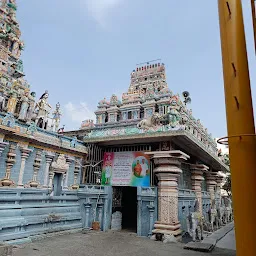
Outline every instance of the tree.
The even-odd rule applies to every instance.
[[[224,183],[223,188],[227,193],[230,198],[232,196],[231,187],[231,176],[230,169],[228,168],[228,170],[225,174],[227,175],[225,179],[225,185]],[[229,156],[228,154],[224,154],[222,157],[222,160],[224,164],[230,167],[230,161]]]

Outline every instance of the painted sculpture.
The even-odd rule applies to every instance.
[[[36,94],[35,92],[31,92],[29,101],[29,105],[26,118],[27,123],[30,124],[30,123],[32,119],[35,108],[35,98]]]
[[[57,132],[59,128],[60,120],[62,114],[60,110],[60,105],[59,101],[56,105],[56,109],[55,110],[52,114],[53,114],[53,123],[54,131]]]
[[[48,105],[48,98],[49,96],[48,91],[44,91],[46,92],[40,97],[38,102],[36,103],[35,110],[37,110],[36,115],[37,113],[36,122],[37,126],[41,128],[46,129],[47,128],[48,120],[48,116],[50,112],[51,107],[49,103]]]
[[[214,224],[216,225],[216,229],[218,229],[219,225],[219,221],[216,207],[215,199],[214,198],[211,202],[211,207],[208,212],[210,227],[211,225],[211,230],[213,233],[214,229]]]
[[[5,98],[2,91],[1,93],[0,91],[0,112],[3,112],[5,108]]]
[[[138,128],[141,129],[148,129],[155,126],[160,125],[161,116],[157,113],[148,118],[141,120],[137,125]]]
[[[197,198],[195,201],[194,210],[194,212],[190,212],[188,216],[187,217],[187,231],[192,238],[193,241],[196,241],[196,239],[203,240],[203,222],[204,222],[202,214],[200,213],[199,206],[199,202]]]
[[[27,89],[21,99],[21,107],[18,119],[24,121],[28,120],[27,119],[27,113],[29,106],[29,92]]]

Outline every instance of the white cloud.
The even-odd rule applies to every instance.
[[[81,3],[83,7],[85,7],[90,16],[94,18],[101,26],[105,27],[106,25],[107,20],[112,10],[113,10],[124,0],[81,0]]]
[[[83,102],[79,104],[73,104],[72,102],[68,102],[64,107],[65,111],[65,116],[67,116],[67,118],[71,119],[72,122],[80,126],[82,121],[86,120],[87,119],[91,119],[95,120],[95,115],[93,111],[89,109],[86,103],[84,102]]]

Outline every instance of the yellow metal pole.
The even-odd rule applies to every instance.
[[[251,0],[252,17],[253,28],[254,32],[254,41],[255,51],[256,49],[256,19],[255,4],[255,0]]]
[[[256,256],[256,251],[255,233],[256,227],[255,215],[256,209],[256,151],[255,132],[249,75],[247,55],[241,0],[218,0],[221,42],[225,96],[228,134],[229,138],[230,164],[231,170],[232,192],[234,212],[237,254],[239,256]],[[253,136],[242,136],[251,134]]]

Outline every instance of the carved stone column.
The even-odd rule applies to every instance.
[[[37,188],[39,184],[39,181],[38,183],[37,178],[38,172],[41,166],[42,158],[42,150],[38,149],[36,155],[33,166],[34,171],[32,181],[30,183],[30,187]]]
[[[49,181],[48,188],[52,190],[53,188],[53,183],[54,175],[55,173],[51,170],[49,173]]]
[[[79,185],[77,183],[78,175],[80,171],[81,165],[80,166],[80,162],[78,159],[75,164],[74,177],[74,184],[72,185],[72,189],[79,189]]]
[[[217,175],[216,180],[216,184],[217,182],[216,187],[216,194],[218,198],[219,203],[221,204],[221,190],[222,184],[224,180],[224,177],[220,175]]]
[[[46,162],[44,176],[44,181],[43,188],[48,188],[49,173],[50,165],[54,157],[54,153],[50,152],[45,152],[45,160]]]
[[[207,172],[207,177],[206,175],[207,179],[206,182],[207,186],[207,190],[210,194],[211,201],[215,199],[215,187],[217,183],[216,181],[217,173],[211,172]]]
[[[181,166],[181,162],[186,160],[190,157],[182,152],[178,150],[173,150],[171,151],[163,151],[149,152],[146,154],[152,155],[156,167],[154,171],[158,179],[158,221],[154,224],[155,229],[151,232],[154,234],[159,233],[167,235],[171,235],[172,234],[177,237],[181,236],[180,223],[178,217],[178,176],[182,173]]]
[[[64,187],[63,187],[66,191],[68,188],[68,174],[70,170],[71,164],[72,166],[73,161],[75,161],[75,158],[70,156],[67,156],[66,159],[66,161],[69,166],[66,173],[65,172],[64,179]]]
[[[23,187],[23,179],[25,167],[26,160],[29,156],[30,152],[32,152],[32,150],[27,148],[28,147],[20,147],[21,155],[21,163],[19,175],[18,182],[18,187]]]
[[[16,161],[15,159],[16,157],[16,144],[11,143],[9,147],[9,152],[7,153],[6,166],[6,171],[4,179],[1,180],[2,187],[3,186],[11,186],[14,182],[10,179],[11,175],[11,170],[13,166]]]
[[[210,168],[202,164],[195,164],[190,166],[191,174],[192,186],[192,190],[196,191],[195,192],[196,198],[198,199],[199,205],[199,210],[201,214],[203,213],[202,208],[202,181],[204,180],[203,173],[203,172],[208,170]]]

